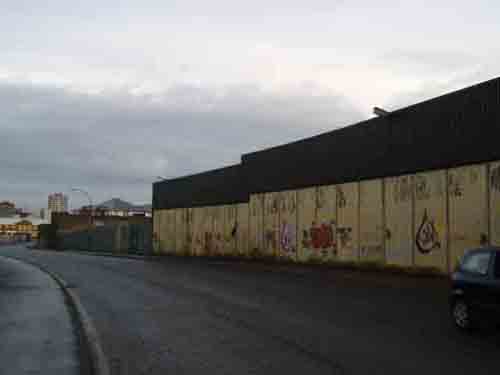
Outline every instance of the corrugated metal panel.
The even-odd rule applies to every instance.
[[[177,235],[176,228],[177,224],[176,219],[176,210],[174,209],[166,210],[168,219],[166,221],[167,230],[166,249],[167,253],[175,253],[177,250]]]
[[[194,233],[195,227],[194,229],[195,212],[194,208],[187,208],[185,212],[186,216],[186,239],[185,252],[192,255],[194,251]]]
[[[360,259],[363,261],[373,261],[380,262],[385,261],[384,236],[383,213],[383,184],[381,179],[373,180],[361,181],[359,185],[360,213],[359,223],[360,227]]]
[[[412,265],[413,260],[413,226],[412,222],[413,206],[413,196],[412,177],[408,175],[384,179],[385,189],[385,209],[386,245],[386,263],[403,266],[408,266]]]
[[[490,240],[491,244],[496,246],[500,246],[500,162],[494,162],[489,165],[489,183],[490,205]]]
[[[223,254],[223,241],[224,219],[224,215],[223,206],[212,206],[213,220],[212,245],[212,255],[219,255]]]
[[[414,214],[415,264],[419,266],[426,266],[435,267],[445,272],[447,269],[447,251],[448,247],[447,238],[447,229],[446,208],[447,204],[446,193],[446,171],[435,171],[415,175],[413,184],[414,188],[415,206]]]
[[[237,249],[236,250],[237,242],[237,205],[236,204],[232,205],[228,205],[224,206],[224,231],[223,236],[224,244],[224,248],[223,252],[227,255],[236,255]]]
[[[317,188],[309,188],[305,189],[297,190],[298,228],[298,261],[304,262],[307,261],[312,260],[317,257],[313,244],[311,233],[311,228],[316,226],[316,196]]]
[[[160,249],[161,253],[167,253],[173,251],[174,246],[174,241],[172,241],[172,237],[173,229],[171,228],[175,228],[175,222],[172,221],[171,216],[171,212],[168,210],[160,210],[160,237],[159,235],[160,243]]]
[[[249,205],[245,203],[237,204],[237,245],[238,253],[243,256],[247,256],[249,251]]]
[[[210,206],[248,202],[248,193],[244,175],[241,170],[241,164],[231,166],[201,173],[157,182],[153,184],[153,209],[197,207]]]
[[[263,239],[264,227],[263,229],[264,217],[264,194],[256,194],[251,196],[250,197],[250,234],[249,243],[251,252],[263,253],[264,240]]]
[[[160,250],[160,239],[161,217],[161,210],[155,210],[153,213],[153,252],[158,255],[161,251]]]
[[[340,259],[348,261],[357,261],[359,258],[359,183],[349,183],[337,185],[337,234],[339,253]]]
[[[203,247],[203,241],[202,243],[203,236],[203,232],[202,228],[204,209],[203,207],[197,207],[193,209],[193,220],[192,225],[193,229],[192,231],[193,235],[192,244],[192,254],[197,256],[201,255]]]
[[[208,255],[212,254],[213,250],[213,225],[214,221],[213,216],[213,207],[205,207],[204,209],[203,222],[202,227],[203,225],[203,250],[202,255]]]
[[[185,253],[186,239],[187,234],[186,219],[186,209],[181,208],[179,209],[175,209],[175,253],[180,254]]]
[[[449,240],[450,258],[450,272],[454,269],[462,255],[468,250],[488,244],[488,214],[486,165],[470,166],[448,170],[448,182],[449,216],[450,220],[449,224],[450,236]]]
[[[264,196],[264,252],[266,255],[273,256],[278,255],[279,227],[279,215],[280,193],[265,193]]]
[[[332,185],[328,186],[321,186],[315,189],[314,204],[314,220],[309,227],[302,230],[308,230],[308,239],[309,243],[307,247],[309,250],[309,256],[320,261],[326,261],[335,258],[337,254],[336,231],[337,227],[336,223],[337,217],[336,213],[337,209],[336,204],[336,187]]]
[[[281,199],[279,209],[279,218],[280,222],[279,237],[279,257],[295,260],[297,259],[297,191],[286,191],[281,193]]]

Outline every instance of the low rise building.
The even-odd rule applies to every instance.
[[[25,217],[15,216],[13,217],[6,217],[0,218],[0,237],[8,239],[29,240],[37,239],[39,231],[39,225],[47,222],[39,218],[29,217]]]

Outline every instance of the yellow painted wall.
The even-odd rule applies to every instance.
[[[195,226],[194,228],[195,213],[195,209],[193,208],[187,208],[185,209],[186,221],[186,242],[184,248],[185,253],[192,255],[193,255],[194,235]]]
[[[488,211],[486,165],[476,165],[452,169],[448,170],[449,225],[450,272],[454,269],[460,259],[466,250],[479,247],[488,243]]]
[[[316,225],[310,228],[310,237],[312,241],[312,245],[315,255],[323,261],[334,259],[337,257],[337,215],[336,192],[336,187],[332,185],[316,187]]]
[[[156,255],[160,253],[160,237],[161,231],[160,233],[161,223],[161,216],[162,210],[154,210],[153,215],[153,243],[152,241],[153,247],[153,251]]]
[[[219,242],[219,254],[220,254],[224,255],[226,250],[225,234],[226,232],[226,209],[227,205],[222,205],[217,207],[219,207],[219,212],[221,220],[220,223],[220,228],[219,232],[220,234],[218,238]]]
[[[384,236],[383,213],[383,182],[380,178],[376,180],[371,180],[361,181],[359,185],[359,209],[360,215],[359,222],[360,260],[365,261],[370,261],[383,262],[385,259]]]
[[[249,240],[249,205],[246,203],[242,203],[237,205],[237,248],[238,254],[244,256],[248,256]]]
[[[193,239],[192,237],[191,254],[193,255],[200,255],[202,251],[202,237],[203,239],[202,224],[204,210],[203,207],[197,207],[193,209],[193,214],[192,231]]]
[[[186,217],[185,213],[186,209],[182,208],[178,208],[180,209],[175,209],[175,248],[174,253],[181,254],[184,250],[186,242]]]
[[[162,250],[166,253],[175,253],[176,249],[176,210],[174,209],[164,210],[164,215],[162,218],[162,235],[161,246]]]
[[[340,259],[344,260],[355,261],[359,258],[359,183],[347,183],[343,184],[337,185],[337,235],[339,254]]]
[[[489,164],[489,193],[490,197],[489,201],[490,207],[489,206],[490,216],[490,243],[496,246],[500,246],[500,162],[495,162]]]
[[[412,176],[407,175],[405,176],[393,177],[384,179],[385,187],[385,222],[386,234],[385,238],[386,254],[386,262],[393,265],[408,266],[412,265],[413,261],[413,228],[412,215],[413,197]]]
[[[286,258],[296,260],[297,258],[297,191],[286,191],[281,193],[281,198],[279,208],[279,218],[280,222],[279,233],[279,250],[278,255],[282,258]]]
[[[212,246],[212,255],[219,255],[223,254],[223,242],[224,220],[224,211],[222,206],[212,206],[213,219]]]
[[[273,192],[264,194],[264,234],[263,232],[264,240],[264,255],[274,256],[278,254],[279,228],[279,215],[280,193],[271,193]]]
[[[213,211],[212,207],[204,207],[203,210],[204,212],[202,216],[202,252],[200,255],[206,256],[212,253],[213,243],[212,245],[213,225]]]
[[[186,253],[196,255],[251,255],[257,250],[260,254],[275,255],[300,261],[332,259],[336,256],[343,260],[360,261],[379,261],[402,266],[432,266],[446,272],[451,270],[466,249],[474,248],[489,243],[500,246],[500,161],[487,164],[468,166],[446,170],[427,172],[417,174],[329,186],[313,187],[305,189],[252,195],[248,204],[229,205],[183,209],[154,210],[154,229],[157,240],[153,241],[155,253]]]
[[[445,272],[447,268],[447,231],[446,208],[447,204],[446,193],[446,172],[442,170],[433,172],[421,173],[414,176],[414,195],[415,199],[414,222],[414,234],[415,238],[414,249],[415,264],[418,266],[425,266],[436,267]]]
[[[298,233],[297,240],[298,238],[298,261],[304,262],[320,257],[313,247],[311,232],[311,228],[316,227],[316,195],[317,189],[313,187],[311,188],[302,189],[297,191],[297,203],[298,217],[297,221]]]
[[[237,204],[224,206],[224,218],[223,249],[223,253],[229,255],[236,255],[237,249],[237,223]]]
[[[254,194],[250,196],[250,217],[249,228],[250,226],[249,235],[249,251],[252,253],[263,253],[263,233],[264,231],[263,226],[264,204],[263,197],[264,199],[264,194]]]

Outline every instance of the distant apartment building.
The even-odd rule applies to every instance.
[[[68,200],[67,196],[62,193],[54,193],[49,195],[48,200],[48,210],[51,212],[67,212],[68,210]]]

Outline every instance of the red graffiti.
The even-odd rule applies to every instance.
[[[323,223],[321,226],[313,226],[310,230],[311,240],[313,248],[318,249],[325,249],[333,246],[334,240],[332,226]]]
[[[213,238],[212,233],[206,232],[205,233],[205,251],[210,252],[212,248],[212,240]]]

